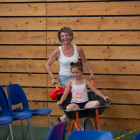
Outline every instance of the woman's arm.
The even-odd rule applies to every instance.
[[[77,48],[79,55],[82,60],[82,61],[87,69],[90,73],[90,80],[91,78],[95,79],[95,78],[90,65],[85,56],[83,49],[81,47],[77,46]]]
[[[46,65],[45,66],[47,71],[51,77],[52,81],[52,83],[53,85],[55,81],[57,83],[55,79],[54,80],[53,75],[51,70],[51,66],[57,58],[60,52],[58,47],[57,49],[55,49],[46,63]]]
[[[91,84],[91,82],[86,80],[87,86],[94,92],[101,97],[106,101],[106,99],[110,99],[109,98],[108,96],[104,96],[100,91]]]
[[[66,88],[60,100],[60,101],[57,102],[57,105],[62,104],[65,99],[67,98],[69,91],[71,88],[71,82],[70,80],[67,84]]]

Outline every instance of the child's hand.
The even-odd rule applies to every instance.
[[[106,102],[107,100],[108,99],[110,98],[108,96],[104,96],[103,98]]]
[[[63,104],[59,101],[58,100],[57,105]]]

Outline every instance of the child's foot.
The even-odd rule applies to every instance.
[[[57,121],[57,122],[61,122],[60,118],[58,116]]]

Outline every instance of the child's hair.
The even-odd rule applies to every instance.
[[[72,35],[72,39],[71,42],[73,40],[73,34],[72,30],[68,27],[64,27],[60,29],[57,34],[57,37],[60,43],[61,42],[62,44],[60,33],[61,35],[61,31],[62,32],[68,33],[71,37]]]
[[[83,71],[83,66],[82,62],[73,63],[73,62],[69,65],[71,65],[71,71],[73,67],[74,68],[78,68],[82,73]]]

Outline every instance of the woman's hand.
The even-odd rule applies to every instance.
[[[106,102],[107,100],[108,99],[110,98],[108,96],[104,96],[103,98]]]
[[[56,83],[57,83],[56,79],[52,79],[51,83],[52,83],[53,86],[55,82]]]
[[[93,73],[90,74],[90,79],[96,80],[95,79],[95,77]]]

